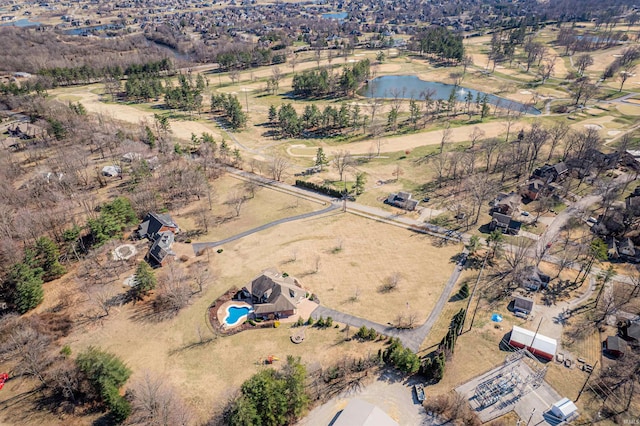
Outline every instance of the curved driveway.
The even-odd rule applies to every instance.
[[[339,205],[336,203],[331,203],[329,206],[323,209],[290,217],[280,219],[240,233],[228,238],[215,242],[192,243],[192,247],[196,255],[200,254],[205,249],[215,247],[240,239],[244,237],[280,224],[284,223],[308,218],[316,216],[338,209]]]

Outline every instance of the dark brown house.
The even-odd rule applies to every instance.
[[[603,343],[603,348],[606,353],[613,357],[618,358],[624,356],[627,346],[626,342],[621,338],[617,336],[608,336],[606,340]]]

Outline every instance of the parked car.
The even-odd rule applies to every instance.
[[[420,403],[424,402],[425,398],[424,386],[421,384],[417,384],[415,385],[414,386],[414,390],[417,398]]]

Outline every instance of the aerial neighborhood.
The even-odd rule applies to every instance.
[[[480,1],[274,1],[270,0],[70,2],[0,1],[0,425],[352,426],[434,425],[626,425],[640,420],[640,6],[630,0]]]

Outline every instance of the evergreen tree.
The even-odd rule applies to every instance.
[[[85,375],[104,403],[110,409],[114,422],[119,423],[125,420],[131,412],[131,407],[128,401],[120,395],[119,389],[128,379],[131,373],[130,369],[118,358],[114,355],[100,350],[94,347],[89,347],[87,350],[79,355],[76,361],[79,368]]]
[[[139,263],[134,276],[134,282],[133,291],[136,298],[139,299],[148,294],[149,291],[155,289],[157,283],[155,275],[152,269],[147,262],[143,261]]]
[[[41,268],[25,263],[17,263],[12,267],[7,279],[9,289],[13,290],[13,301],[19,313],[25,313],[39,305],[44,300],[44,292],[42,286],[43,282],[42,277],[44,272]]]
[[[275,124],[278,114],[277,115],[277,110],[275,106],[276,105],[271,104],[269,108],[268,115],[268,119],[271,124]]]
[[[355,195],[360,195],[364,192],[364,188],[366,183],[366,174],[362,172],[358,172],[356,175],[356,180],[354,185],[354,189]]]
[[[41,237],[36,241],[36,245],[34,251],[34,264],[41,268],[44,272],[43,279],[46,282],[53,280],[65,274],[66,270],[59,262],[60,253],[56,244],[49,237]]]
[[[325,153],[322,147],[318,147],[316,154],[315,165],[320,167],[320,170],[322,170],[324,166],[328,164],[328,161]]]

